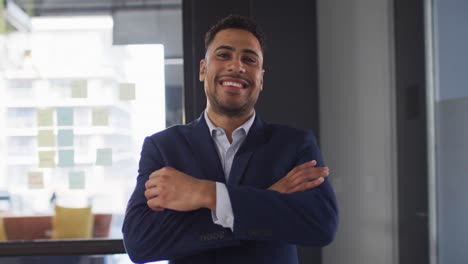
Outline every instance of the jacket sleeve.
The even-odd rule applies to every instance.
[[[306,191],[287,194],[283,194],[273,191],[247,186],[227,186],[234,213],[234,235],[235,239],[275,241],[308,246],[324,246],[328,244],[334,239],[338,223],[338,212],[335,195],[329,182],[326,178],[320,186]],[[308,131],[303,138],[304,142],[298,150],[295,166],[316,158],[319,167],[324,165],[315,138],[312,133]]]
[[[125,248],[130,258],[135,262],[141,262],[172,259],[198,253],[205,250],[236,245],[240,243],[234,239],[231,231],[213,223],[211,216],[211,211],[207,209],[203,209],[186,212],[180,212],[167,209],[163,211],[154,211],[147,206],[147,201],[144,196],[145,184],[151,173],[163,167],[164,163],[160,153],[157,148],[155,143],[151,137],[145,139],[142,149],[136,186],[129,200],[126,211],[122,229]]]

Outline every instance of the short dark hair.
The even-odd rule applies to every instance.
[[[205,37],[205,52],[207,51],[209,46],[215,37],[217,33],[223,30],[232,28],[244,30],[249,32],[253,34],[257,39],[260,45],[262,52],[264,52],[264,34],[255,22],[249,18],[239,15],[232,14],[224,18],[219,21],[206,32]]]

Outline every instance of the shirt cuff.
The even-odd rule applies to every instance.
[[[230,198],[225,184],[216,181],[216,210],[211,212],[212,218],[214,223],[222,226],[226,228],[230,228],[232,232],[233,230],[234,217]]]

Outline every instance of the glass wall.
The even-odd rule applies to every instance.
[[[170,43],[181,39],[182,24],[180,6],[151,5],[150,0],[147,7],[125,9],[109,6],[115,1],[103,1],[92,6],[73,11],[72,6],[46,7],[34,6],[34,1],[18,1],[18,16],[13,20],[5,5],[0,7],[0,221],[0,241],[25,241],[51,239],[110,239],[121,238],[121,227],[126,204],[135,183],[143,138],[164,129],[168,125],[181,123],[183,119],[182,98],[182,43]],[[106,263],[127,263],[129,257],[118,255],[107,258]],[[171,32],[163,31],[171,23]],[[46,11],[55,13],[48,15]]]
[[[468,184],[468,120],[467,116],[468,110],[468,53],[466,52],[468,45],[468,1],[449,0],[443,1],[434,0],[427,2],[431,10],[433,27],[429,29],[432,37],[429,41],[433,49],[428,52],[431,57],[430,64],[431,81],[433,84],[429,104],[432,108],[433,118],[430,128],[433,135],[432,139],[432,159],[434,179],[433,184],[434,198],[433,213],[435,217],[433,238],[434,242],[434,263],[468,263],[468,252],[465,247],[468,243],[468,230],[466,226],[468,219],[468,193],[465,188]]]

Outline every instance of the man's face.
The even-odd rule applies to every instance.
[[[238,29],[226,29],[218,32],[207,50],[205,58],[201,60],[199,77],[200,81],[204,81],[204,87],[208,102],[208,106],[212,108],[216,113],[231,116],[240,116],[247,115],[251,113],[256,102],[263,85],[263,54],[259,43],[256,37],[251,33],[247,31]]]

